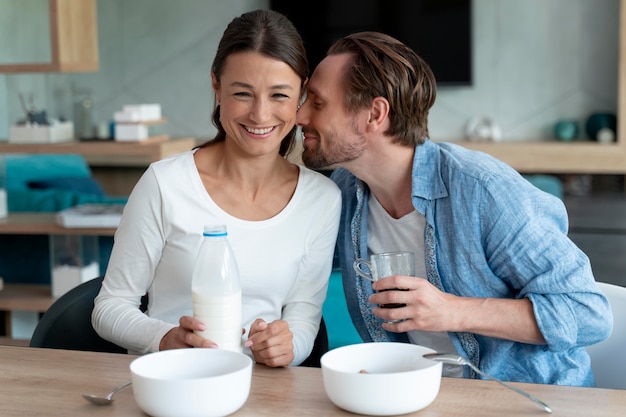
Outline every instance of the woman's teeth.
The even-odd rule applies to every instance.
[[[272,131],[273,129],[273,127],[264,128],[260,128],[256,129],[255,128],[245,127],[246,130],[251,133],[261,135],[266,134]]]

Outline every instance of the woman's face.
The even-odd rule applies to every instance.
[[[220,104],[220,121],[226,133],[226,141],[230,140],[240,147],[243,152],[259,156],[271,153],[277,153],[281,142],[295,125],[296,113],[301,95],[301,80],[294,70],[284,62],[253,52],[232,53],[226,60],[219,82],[213,73],[212,77],[216,98]]]

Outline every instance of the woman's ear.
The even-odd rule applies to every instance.
[[[215,95],[216,104],[219,104],[220,100],[219,93],[219,85],[216,77],[214,73],[212,71],[211,74],[212,85]]]
[[[368,117],[368,129],[377,129],[381,126],[387,121],[389,112],[389,103],[385,98],[381,97],[375,97],[372,101]]]

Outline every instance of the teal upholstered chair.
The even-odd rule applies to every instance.
[[[323,307],[323,314],[328,335],[328,344],[330,349],[352,344],[361,343],[362,341],[353,325],[347,309],[343,288],[341,271],[335,268],[330,275],[327,297]]]
[[[9,212],[56,212],[79,204],[92,203],[126,203],[127,197],[111,197],[106,194],[91,174],[91,170],[82,156],[73,154],[50,155],[46,154],[30,155],[4,155],[6,166],[6,186]],[[50,284],[50,265],[47,236],[33,235],[4,235],[0,241],[0,274],[6,282],[25,283]],[[113,239],[109,236],[99,237],[101,274],[105,270],[112,246]]]

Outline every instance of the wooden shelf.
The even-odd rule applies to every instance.
[[[162,119],[158,119],[146,121],[118,121],[114,122],[117,124],[132,125],[143,124],[141,125],[151,126],[164,124],[167,122],[167,118],[160,118]]]
[[[81,154],[91,166],[107,166],[145,167],[151,163],[184,151],[190,150],[194,147],[196,142],[194,138],[185,138],[171,139],[166,135],[153,137],[139,142],[118,142],[109,140],[79,141],[51,144],[12,144],[4,142],[0,146],[0,153],[53,154]]]
[[[4,287],[0,292],[0,311],[30,311],[42,313],[47,311],[55,300],[51,294],[51,287],[47,285],[23,284],[8,284],[4,283]]]
[[[0,235],[75,235],[114,236],[116,228],[66,228],[61,226],[56,223],[56,213],[9,213],[7,217],[0,219]]]
[[[602,144],[595,142],[506,142],[477,142],[461,141],[456,143],[470,149],[485,152],[505,162],[520,172],[527,173],[547,173],[564,174],[571,173],[582,174],[586,173],[593,174],[626,174],[626,141],[612,144]]]
[[[5,345],[19,345],[28,346],[28,340],[19,335],[23,329],[19,330],[22,326],[21,322],[26,316],[37,321],[40,313],[45,313],[56,300],[51,294],[51,287],[47,285],[23,284],[4,284],[3,288],[0,292],[0,311],[4,312],[4,317],[6,336],[0,336],[0,344]],[[14,329],[15,324],[18,329]]]

